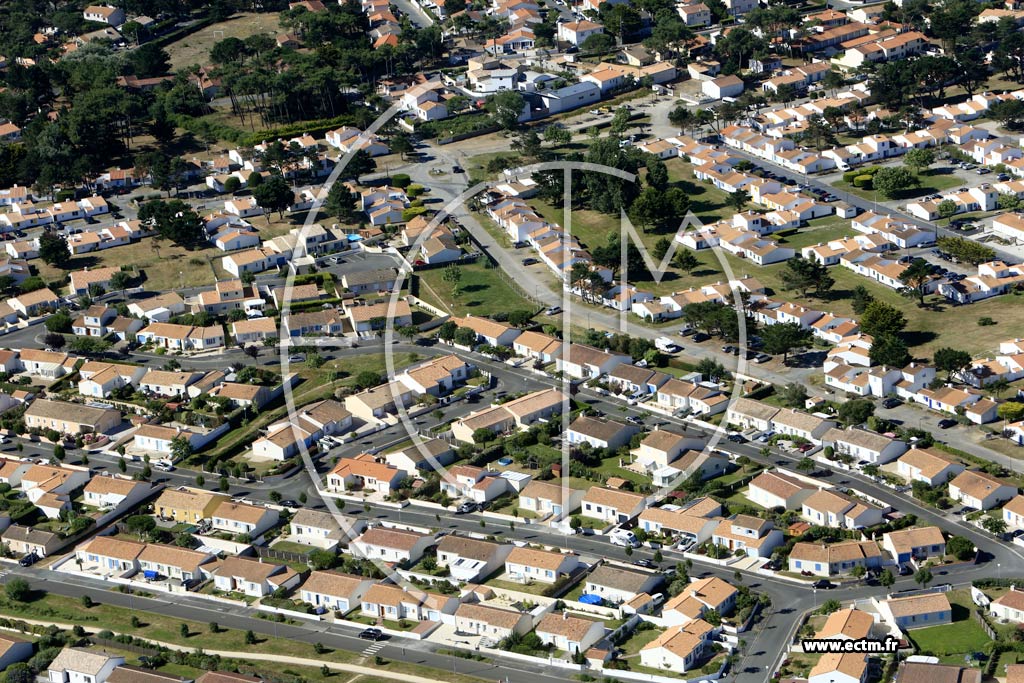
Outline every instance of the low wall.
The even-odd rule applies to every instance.
[[[224,539],[212,536],[194,534],[193,536],[200,541],[204,546],[208,546],[227,553],[231,555],[237,555],[247,550],[253,544],[247,543],[241,543],[228,539]],[[255,538],[253,543],[256,543]]]
[[[283,615],[288,617],[300,619],[305,619],[317,621],[321,621],[322,617],[317,614],[302,612],[275,607],[273,606],[260,604],[256,607],[259,610]]]
[[[450,313],[428,303],[418,297],[408,296],[407,300],[410,304],[423,309],[432,314],[438,317],[442,317],[446,319],[450,317]]]

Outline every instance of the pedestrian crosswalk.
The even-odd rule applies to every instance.
[[[378,641],[372,643],[366,648],[362,652],[363,656],[372,656],[376,654],[386,646],[386,643]]]

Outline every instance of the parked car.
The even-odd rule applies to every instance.
[[[761,364],[770,361],[772,358],[772,356],[765,353],[758,353],[754,358],[754,363]]]
[[[384,636],[383,631],[378,628],[373,627],[362,630],[358,635],[358,638],[376,641],[381,640]]]
[[[643,421],[641,417],[631,415],[626,418],[627,422],[637,425],[642,425]]]
[[[698,332],[692,336],[692,340],[696,343],[701,343],[706,341],[712,338],[707,334],[702,332]]]
[[[18,563],[22,567],[28,567],[36,563],[40,559],[38,555],[34,552],[26,555],[20,559]]]
[[[985,167],[981,167],[976,170],[977,175],[983,175],[988,174],[992,172],[991,169]]]
[[[747,440],[742,434],[738,433],[732,433],[727,436],[727,440],[734,443],[745,443]]]
[[[890,409],[894,408],[902,404],[902,402],[899,398],[893,397],[889,397],[884,399],[881,404],[883,408]]]
[[[471,513],[479,511],[480,507],[478,503],[470,501],[466,501],[459,505],[456,509],[456,514],[464,514]]]
[[[642,558],[633,562],[634,565],[650,569],[657,569],[658,565],[651,560],[646,558]]]
[[[813,588],[818,589],[822,589],[826,590],[834,588],[835,584],[826,579],[820,579],[812,584]]]
[[[940,420],[937,424],[938,427],[943,430],[951,428],[957,424],[956,420],[947,418]]]
[[[534,258],[526,258],[522,260],[522,265],[525,266],[531,266],[536,264],[540,261]]]

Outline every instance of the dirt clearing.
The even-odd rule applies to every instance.
[[[208,64],[210,48],[217,42],[229,37],[243,39],[254,34],[263,33],[274,35],[280,33],[279,19],[277,14],[244,13],[228,20],[210,26],[168,45],[166,49],[170,56],[172,71],[194,64],[204,65]]]

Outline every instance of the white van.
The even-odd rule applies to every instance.
[[[609,535],[610,542],[614,545],[625,547],[637,548],[640,547],[640,543],[632,532],[626,529],[619,528],[612,531]]]
[[[655,347],[660,351],[667,353],[675,353],[681,350],[679,346],[670,338],[665,336],[662,336],[655,339]]]

